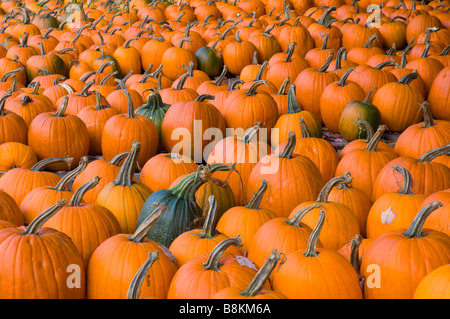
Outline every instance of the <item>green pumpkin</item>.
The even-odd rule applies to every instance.
[[[207,180],[207,176],[218,171],[235,171],[234,165],[212,164],[213,165],[200,166],[198,171],[190,174],[185,177],[176,185],[168,189],[159,190],[150,195],[145,202],[140,212],[137,222],[137,227],[150,215],[155,208],[154,203],[164,203],[167,207],[166,211],[161,215],[148,233],[147,237],[158,242],[164,246],[169,247],[173,240],[182,233],[195,228],[200,228],[204,220],[202,210],[196,202],[195,193]]]
[[[218,76],[221,72],[223,68],[224,64],[222,55],[218,51],[214,49],[219,40],[216,40],[212,46],[210,47],[205,46],[197,50],[195,54],[197,58],[198,62],[198,69],[203,71],[211,77]]]
[[[381,115],[377,107],[369,102],[370,96],[372,92],[375,88],[372,88],[369,92],[364,101],[352,101],[346,106],[341,116],[339,124],[339,131],[343,138],[350,142],[357,139],[364,139],[368,138],[368,133],[365,125],[357,125],[357,120],[364,121],[368,123],[371,127],[372,131],[377,129],[380,123]]]
[[[135,110],[135,114],[141,115],[146,117],[150,119],[155,125],[157,129],[159,137],[159,145],[162,145],[162,136],[161,129],[163,120],[165,115],[167,111],[170,106],[169,104],[163,103],[162,99],[156,88],[152,88],[149,90],[150,94],[148,96],[147,103],[146,103],[139,107]]]

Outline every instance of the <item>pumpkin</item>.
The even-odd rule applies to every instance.
[[[243,289],[248,285],[256,274],[257,270],[252,261],[239,255],[224,254],[225,250],[232,245],[239,247],[241,244],[240,237],[225,239],[215,246],[213,250],[209,253],[205,253],[191,259],[177,270],[170,285],[167,297],[169,299],[181,299],[185,298],[194,299],[210,299],[214,294],[223,289],[232,286]],[[267,281],[264,289],[270,289],[270,285]]]
[[[173,254],[177,261],[178,268],[196,256],[206,253],[210,253],[216,245],[230,237],[225,234],[217,232],[214,227],[216,218],[218,218],[217,213],[217,202],[213,194],[208,197],[209,203],[209,209],[204,223],[202,229],[194,229],[183,233],[176,237],[169,247],[169,249]],[[229,246],[224,253],[228,253],[234,255],[241,255],[240,250],[234,246]]]
[[[79,251],[83,259],[85,269],[88,269],[89,261],[92,254],[97,247],[105,240],[121,232],[120,224],[112,213],[107,209],[99,205],[88,203],[81,203],[85,192],[91,189],[97,185],[100,179],[98,176],[93,179],[74,192],[67,205],[62,208],[58,213],[45,222],[44,226],[52,228],[62,232],[69,236]]]
[[[369,102],[371,94],[375,88],[372,88],[366,96],[363,101],[355,100],[348,103],[343,110],[339,120],[339,133],[349,142],[359,139],[368,138],[368,133],[364,127],[362,127],[356,123],[357,120],[366,122],[370,129],[375,130],[379,125],[381,115],[377,107]]]
[[[145,296],[139,297],[141,292],[141,288],[149,270],[153,264],[159,257],[159,251],[148,252],[148,259],[142,265],[138,270],[131,281],[127,292],[126,299],[139,299],[144,298],[159,299],[154,296]]]
[[[449,90],[448,78],[450,74],[450,66],[447,66],[438,73],[435,78],[431,86],[429,91],[428,100],[432,114],[436,119],[443,120],[450,120],[450,113],[449,98],[448,94]]]
[[[448,299],[450,295],[449,286],[449,273],[450,265],[443,265],[428,273],[419,283],[414,293],[413,299]]]
[[[171,47],[165,50],[161,58],[161,63],[163,67],[162,71],[169,79],[173,81],[175,80],[184,73],[183,65],[189,65],[189,62],[193,62],[196,69],[198,66],[198,61],[193,52],[189,50],[182,47],[184,41],[192,42],[192,40],[183,37],[180,41],[177,47]]]
[[[166,298],[170,282],[177,269],[174,257],[167,248],[155,241],[146,238],[145,234],[166,209],[165,204],[157,203],[157,207],[151,215],[132,233],[121,233],[111,237],[101,243],[95,250],[91,257],[87,274],[87,297],[90,299],[116,299],[125,298],[132,280],[137,271],[148,257],[148,252],[158,251],[160,257],[153,264],[148,273],[149,277],[146,285],[142,287],[141,293],[160,298]]]
[[[116,179],[105,186],[98,195],[95,203],[103,206],[110,210],[116,217],[121,227],[122,233],[129,233],[136,229],[136,225],[139,213],[145,201],[153,192],[149,187],[142,183],[136,182],[133,178],[141,146],[140,142],[134,141],[130,151],[120,169]]]
[[[377,278],[385,284],[374,283],[373,280],[366,280],[364,287],[364,295],[366,299],[373,299],[378,298],[389,299],[402,298],[409,299],[413,298],[416,289],[420,281],[431,271],[441,266],[449,263],[450,257],[450,240],[449,236],[441,232],[422,229],[423,225],[427,218],[434,210],[442,205],[438,202],[433,202],[420,210],[415,217],[407,229],[401,229],[389,232],[381,236],[374,240],[365,253],[361,265],[361,270],[362,274],[365,278],[369,278],[373,271],[373,267],[368,266],[373,264],[378,265],[378,269]],[[433,254],[429,253],[433,250]]]
[[[203,158],[207,158],[209,149],[206,147],[214,147],[215,141],[208,143],[206,131],[213,128],[214,132],[209,134],[224,136],[226,127],[224,118],[216,108],[211,104],[204,100],[211,99],[215,97],[205,94],[199,96],[193,101],[179,101],[172,105],[167,111],[164,117],[161,130],[162,134],[163,146],[166,151],[178,153],[186,156],[192,159],[197,163],[201,162]],[[181,137],[181,142],[179,138],[175,140],[176,136]],[[201,139],[201,144],[198,143]]]
[[[30,82],[35,79],[38,75],[38,69],[47,69],[50,74],[58,74],[64,76],[68,76],[68,70],[62,58],[55,54],[50,53],[46,53],[41,42],[38,44],[40,48],[40,54],[31,56],[26,62],[25,66],[27,75],[27,78]]]
[[[161,243],[166,246],[170,246],[174,239],[184,232],[198,227],[204,220],[203,212],[197,204],[195,200],[195,193],[206,180],[204,176],[208,177],[212,173],[219,171],[226,171],[235,170],[233,165],[212,164],[208,166],[200,166],[197,172],[189,174],[181,179],[178,184],[167,189],[161,189],[156,191],[147,198],[139,214],[137,224],[138,228],[145,218],[151,214],[154,209],[153,202],[161,202],[167,204],[167,210],[158,220],[146,236]]]
[[[415,216],[421,203],[426,199],[426,196],[422,194],[414,194],[412,191],[412,178],[410,173],[403,167],[399,165],[395,165],[392,169],[402,175],[403,184],[399,192],[385,194],[376,200],[371,207],[367,220],[367,237],[374,239],[389,231],[405,228],[411,223]]]
[[[293,209],[300,203],[316,198],[324,184],[324,181],[320,172],[316,165],[307,157],[293,153],[296,143],[295,133],[292,132],[284,149],[280,154],[269,154],[261,158],[258,163],[254,166],[250,174],[247,182],[245,195],[247,201],[251,199],[252,194],[259,188],[263,179],[267,180],[268,188],[261,202],[260,207],[270,209],[279,217],[285,217],[289,215]],[[278,205],[281,201],[283,205]]]
[[[218,52],[215,48],[219,40],[217,40],[210,46],[204,46],[199,49],[194,53],[198,61],[198,68],[206,73],[208,76],[213,77],[217,76],[220,74],[224,64],[222,55]]]
[[[31,123],[39,114],[54,111],[54,107],[53,104],[49,104],[32,96],[31,94],[26,93],[22,93],[15,98],[7,102],[4,109],[13,112],[22,117],[28,127],[32,124]]]
[[[253,59],[253,53],[258,50],[255,45],[251,42],[246,40],[242,41],[239,36],[240,30],[237,30],[235,34],[236,41],[229,43],[224,49],[222,53],[225,66],[227,65],[230,73],[236,76],[240,74],[244,67],[252,63]]]
[[[24,218],[22,213],[18,205],[13,198],[4,191],[0,190],[0,221],[9,222],[15,226],[19,226],[24,225]]]
[[[437,162],[431,161],[438,156],[448,152],[450,148],[449,143],[448,145],[433,149],[425,153],[417,159],[405,156],[395,158],[384,166],[379,173],[373,184],[372,201],[376,200],[384,194],[396,192],[400,187],[401,180],[393,173],[392,169],[393,165],[400,165],[407,169],[412,176],[413,182],[413,193],[429,195],[433,193],[450,187],[448,176],[450,177],[450,172],[449,167]]]
[[[327,60],[320,69],[308,68],[301,72],[294,81],[296,88],[296,97],[301,108],[312,113],[317,117],[320,122],[322,118],[320,110],[320,98],[323,91],[328,85],[336,81],[340,81],[338,75],[327,71],[328,67],[331,62],[333,55],[334,54],[330,52]]]
[[[106,121],[101,138],[101,148],[104,159],[108,161],[118,154],[128,151],[131,147],[134,141],[140,142],[141,144],[138,160],[139,167],[143,167],[147,160],[154,156],[158,148],[159,137],[156,127],[151,120],[141,115],[135,114],[130,94],[126,89],[123,92],[127,99],[128,113],[114,115]]]
[[[385,165],[398,156],[394,153],[377,148],[379,142],[383,134],[386,129],[386,125],[380,125],[376,132],[368,143],[365,148],[357,148],[350,152],[347,152],[341,159],[336,169],[336,176],[341,176],[344,172],[349,171],[353,178],[352,185],[362,190],[370,197],[372,197],[373,184],[378,175]],[[360,165],[355,165],[356,162]]]
[[[55,113],[51,112],[47,112],[40,114],[34,118],[29,127],[28,134],[28,144],[36,154],[39,160],[47,158],[68,156],[73,157],[75,162],[79,162],[82,157],[88,154],[89,148],[89,133],[87,128],[83,121],[76,116],[65,114],[68,103],[68,97],[64,97],[63,106]],[[56,164],[47,167],[52,170],[62,170],[65,166]]]
[[[432,202],[437,201],[441,202],[443,206],[435,210],[427,219],[423,227],[440,231],[445,233],[450,236],[447,218],[448,220],[449,196],[449,189],[445,190],[439,191],[428,196],[421,204],[419,208],[420,209],[424,207]]]
[[[360,258],[359,263],[360,264],[360,261],[363,257],[367,249],[373,241],[373,239],[364,238],[363,239],[361,235],[355,235],[355,237],[353,237],[351,241],[338,250],[338,252],[344,256],[348,261],[352,262],[352,258],[356,252]],[[360,265],[359,266],[360,269]]]
[[[45,222],[65,205],[66,201],[61,200],[48,209],[44,211],[24,230],[24,227],[4,229],[0,231],[0,249],[4,258],[0,260],[1,274],[1,288],[2,298],[37,299],[84,299],[86,288],[86,280],[82,257],[69,237],[63,233],[47,227],[41,227]],[[67,270],[72,265],[77,265],[80,272],[79,282],[72,287],[68,285],[67,276]],[[10,262],[8,253],[21,258],[22,262],[18,265]],[[29,253],[41,257],[28,258]],[[23,271],[27,266],[35,271]],[[46,253],[41,253],[44,246]],[[18,271],[18,266],[22,271]]]
[[[310,67],[315,69],[319,69],[324,65],[328,58],[331,52],[334,56],[337,52],[334,48],[327,48],[329,34],[324,34],[324,39],[322,45],[323,46],[317,47],[308,51],[305,56],[305,59],[310,66]]]
[[[287,299],[287,297],[280,293],[272,290],[268,290],[262,289],[268,280],[269,276],[273,271],[278,262],[281,258],[281,254],[275,249],[274,249],[263,265],[258,271],[254,278],[249,284],[245,290],[238,289],[237,287],[233,287],[225,288],[219,291],[212,296],[212,299],[248,299],[252,300],[259,299]]]
[[[317,224],[313,231],[311,232],[306,249],[298,250],[286,255],[286,260],[274,274],[272,284],[274,290],[284,294],[289,298],[300,299],[310,298],[331,299],[341,298],[350,299],[362,299],[363,295],[360,287],[358,275],[351,263],[346,260],[342,255],[332,249],[324,248],[317,248],[317,242],[320,236],[321,229],[324,225],[325,215],[324,211],[321,211]],[[335,284],[336,289],[332,288]]]
[[[30,168],[37,163],[37,156],[33,151],[28,145],[16,142],[8,142],[0,145],[0,171],[5,172],[16,167],[26,168]]]
[[[195,90],[204,82],[206,81],[210,81],[210,78],[204,71],[200,70],[194,70],[194,66],[193,62],[190,62],[188,66],[183,65],[183,68],[185,68],[188,74],[188,76],[185,81],[183,85],[184,88],[189,88]],[[181,80],[183,76],[182,76],[173,82],[171,87],[173,88],[177,86],[179,81]]]
[[[188,87],[184,87],[184,85],[187,80],[189,76],[189,73],[184,73],[181,77],[177,79],[178,81],[176,85],[172,87],[167,88],[157,87],[158,92],[161,96],[162,101],[166,104],[172,105],[180,101],[191,101],[196,99],[199,95],[196,90]]]
[[[11,142],[15,142],[25,144],[27,144],[27,136],[28,128],[27,124],[22,117],[13,112],[5,111],[6,102],[11,96],[12,98],[12,93],[6,93],[1,97],[0,102],[0,132],[2,132],[0,135],[0,144]]]
[[[126,41],[122,46],[117,48],[114,52],[113,57],[117,60],[122,77],[125,76],[131,69],[135,73],[139,73],[142,67],[141,65],[140,52],[135,48],[129,45],[135,38],[131,38]]]

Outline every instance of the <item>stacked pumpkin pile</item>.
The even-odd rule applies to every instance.
[[[177,1],[65,1],[9,0],[1,2],[0,66],[0,298],[450,298],[450,211],[450,22],[450,1],[376,0],[238,0],[233,2],[214,0]],[[338,149],[328,137],[343,137],[346,146]],[[225,135],[230,128],[238,134]]]

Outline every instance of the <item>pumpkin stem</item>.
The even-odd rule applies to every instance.
[[[361,261],[359,257],[359,248],[362,242],[362,236],[358,234],[356,234],[352,239],[351,243],[350,260],[350,261],[358,275],[358,276],[361,280],[360,269]]]
[[[46,55],[43,44],[44,43],[41,42],[37,43],[39,47],[40,51],[40,55]]]
[[[247,144],[251,142],[262,125],[262,122],[257,122],[251,127],[246,130],[243,137],[240,139],[237,140],[241,142],[247,143]]]
[[[286,221],[288,224],[296,227],[299,228],[301,227],[300,224],[301,219],[310,211],[318,208],[323,206],[319,203],[315,203],[311,205],[310,205],[299,210],[290,220]]]
[[[290,77],[287,77],[283,82],[280,87],[277,93],[277,95],[285,95],[286,89],[287,87],[290,83]]]
[[[446,46],[440,54],[440,56],[447,56],[450,51],[450,45],[449,45],[447,46]]]
[[[317,71],[322,72],[326,72],[326,71],[328,68],[333,58],[334,54],[331,50],[329,53],[329,55],[323,66]]]
[[[190,74],[186,73],[182,75],[177,84],[175,88],[175,90],[182,90],[184,85],[186,81],[189,76],[189,75]]]
[[[122,92],[125,94],[127,102],[128,112],[128,118],[129,118],[133,119],[137,117],[136,116],[134,112],[134,109],[131,97],[127,89]]]
[[[117,166],[119,166],[119,164],[123,159],[129,155],[129,152],[125,152],[118,154],[114,157],[113,158],[109,163],[109,164]]]
[[[203,102],[205,100],[214,100],[216,96],[207,94],[203,94],[199,96],[194,100],[198,102]]]
[[[408,195],[413,195],[412,188],[412,184],[413,182],[412,177],[408,170],[402,166],[398,165],[394,165],[393,167],[393,171],[395,172],[399,172],[402,176],[403,181],[402,186],[399,192],[398,191],[399,194]]]
[[[200,238],[206,238],[210,239],[214,238],[213,234],[215,230],[214,229],[216,215],[217,209],[217,201],[214,196],[215,195],[210,195],[208,199],[209,203],[209,208],[207,216],[203,226],[202,231],[199,235]]]
[[[155,261],[159,259],[159,253],[156,249],[156,251],[148,253],[148,258],[145,263],[141,266],[133,278],[131,282],[127,292],[126,299],[139,299],[141,288],[149,270]]]
[[[329,34],[326,34],[322,37],[324,37],[324,39],[322,43],[322,45],[320,49],[320,50],[324,50],[327,49],[327,45],[329,37]]]
[[[220,260],[222,256],[225,251],[229,246],[233,245],[237,247],[242,247],[242,244],[240,236],[235,237],[237,238],[229,238],[224,240],[217,245],[216,246],[211,252],[209,256],[207,261],[201,265],[205,266],[205,270],[210,270],[219,271],[220,269]]]
[[[302,138],[308,138],[310,137],[310,133],[308,127],[303,118],[299,118],[299,122],[301,130]]]
[[[332,6],[325,10],[321,17],[317,22],[319,24],[324,25],[326,22],[328,17],[331,13],[331,12],[336,10],[337,8],[336,6]]]
[[[370,97],[372,93],[377,87],[372,87],[363,101],[363,103],[368,104],[370,104]]]
[[[80,187],[80,188],[76,190],[71,199],[68,205],[69,206],[73,207],[74,206],[80,206],[80,205],[82,198],[86,192],[95,187],[99,182],[101,178],[102,177],[97,176],[92,179],[92,180],[85,184]]]
[[[421,106],[424,116],[424,125],[420,127],[424,128],[428,128],[435,125],[433,118],[432,113],[430,109],[430,105],[428,101],[424,101]]]
[[[260,81],[255,81],[250,87],[247,91],[247,95],[250,96],[255,96],[257,92],[256,91],[259,86],[267,83],[267,81],[265,80],[258,80]]]
[[[214,85],[219,86],[220,86],[225,78],[228,71],[228,68],[225,64],[221,73],[215,82],[213,82]]]
[[[87,82],[78,95],[81,96],[85,96],[89,95],[89,89],[94,85],[95,81],[95,79],[92,79],[88,82]]]
[[[382,62],[373,68],[379,70],[380,70],[387,66],[395,66],[396,62],[393,60],[388,60],[390,61],[386,61]]]
[[[69,98],[68,96],[64,96],[63,101],[62,99],[62,104],[58,111],[55,113],[55,117],[63,117],[65,116],[65,112],[68,106]]]
[[[373,135],[374,134],[372,125],[368,122],[364,120],[358,119],[355,122],[355,124],[359,126],[360,132],[360,136],[363,131],[367,132],[366,133],[366,139],[365,143],[370,143],[368,142],[372,139]]]
[[[139,243],[143,240],[154,224],[166,209],[167,205],[164,203],[155,203],[152,205],[157,207],[153,210],[152,211],[139,226],[136,230],[132,235],[128,237],[129,240],[135,242],[135,243]]]
[[[287,101],[287,114],[292,114],[301,112],[301,110],[300,108],[297,100],[295,91],[296,87],[294,83],[291,83],[289,86]]]
[[[266,180],[262,180],[260,188],[253,194],[253,196],[250,201],[245,207],[251,209],[259,209],[259,206],[262,199],[267,189],[267,184]]]
[[[323,203],[327,203],[329,195],[334,186],[335,186],[340,183],[342,183],[349,184],[352,180],[353,179],[349,171],[347,171],[341,176],[335,177],[329,180],[325,185],[320,192],[316,201],[317,202]]]
[[[106,85],[107,81],[111,78],[115,76],[120,72],[117,71],[115,71],[111,73],[104,77],[99,83],[99,85]]]
[[[350,67],[342,76],[338,82],[337,85],[343,87],[348,84],[346,82],[346,81],[351,72],[353,72],[355,68],[356,67]]]
[[[235,90],[236,86],[239,84],[243,84],[244,82],[244,81],[240,79],[237,79],[230,81],[228,86],[227,91],[231,91]]]
[[[437,202],[435,201],[422,208],[417,214],[411,223],[407,231],[402,233],[401,234],[408,238],[423,238],[422,232],[423,226],[428,216],[435,210],[443,206],[442,202]]]
[[[41,171],[45,169],[49,166],[53,164],[62,162],[66,162],[68,166],[69,171],[73,160],[73,158],[71,157],[53,157],[55,158],[50,158],[42,160],[38,162],[33,166],[29,169],[32,171]]]
[[[71,171],[66,174],[62,178],[53,189],[60,192],[64,191],[69,183],[78,175],[85,169],[88,163],[88,158],[87,156],[83,156],[80,160],[79,164],[77,168]]]
[[[435,148],[425,153],[417,159],[420,161],[423,162],[429,162],[436,158],[437,157],[446,153],[450,152],[450,143],[440,147]]]
[[[38,235],[38,233],[42,226],[67,203],[65,199],[62,200],[59,200],[56,204],[47,209],[36,217],[21,234],[26,235]]]
[[[10,97],[12,96],[12,92],[8,91],[8,92],[4,94],[0,100],[0,115],[1,117],[5,116],[4,108],[6,103],[6,100]]]
[[[415,70],[410,73],[405,75],[399,80],[398,79],[398,83],[405,84],[405,85],[409,85],[412,81],[418,77],[418,74],[416,70]]]
[[[118,174],[117,179],[113,182],[117,185],[130,186],[134,183],[133,178],[137,162],[138,157],[140,152],[141,144],[140,142],[134,141],[131,150],[122,165]]]
[[[368,144],[364,150],[372,151],[376,151],[378,145],[382,137],[382,136],[387,128],[387,126],[385,125],[380,125],[375,133],[369,141]]]
[[[255,276],[246,288],[246,289],[239,294],[248,297],[253,297],[260,294],[262,290],[270,275],[281,258],[281,254],[275,248],[271,253],[268,259],[264,263]]]
[[[325,215],[324,211],[322,209],[319,214],[319,218],[317,223],[310,236],[307,244],[307,248],[304,254],[307,257],[317,257],[318,252],[317,251],[317,241],[318,243],[320,233],[324,223]]]
[[[430,43],[426,44],[426,46],[423,52],[422,53],[421,58],[425,58],[429,56],[429,51],[431,47],[431,43],[432,45],[431,41]]]
[[[296,137],[295,132],[291,131],[290,133],[289,131],[287,143],[285,147],[281,153],[279,155],[280,158],[284,158],[291,159],[295,148],[296,142]]]
[[[377,34],[375,32],[373,35],[369,37],[369,38],[366,42],[364,46],[364,48],[370,48],[373,41],[378,38]]]

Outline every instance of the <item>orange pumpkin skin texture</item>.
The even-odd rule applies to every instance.
[[[364,287],[364,295],[366,299],[412,299],[416,289],[420,281],[431,271],[450,262],[450,237],[444,233],[430,230],[422,230],[423,223],[428,215],[435,209],[441,205],[439,202],[433,202],[419,212],[408,229],[402,229],[389,232],[375,239],[364,255],[361,265],[361,273],[366,279]],[[368,267],[373,264],[378,265],[377,278],[373,276],[369,277],[374,271],[372,267]]]
[[[370,197],[373,191],[373,184],[379,173],[385,166],[388,163],[397,157],[392,152],[378,151],[377,148],[377,144],[386,128],[387,127],[382,124],[364,149],[356,149],[348,153],[343,157],[341,159],[336,169],[336,176],[342,175],[344,172],[348,171],[353,175],[352,185],[362,190]],[[359,165],[355,165],[355,163],[359,163]]]
[[[279,217],[269,220],[260,227],[253,237],[248,249],[248,256],[258,267],[262,267],[268,254],[274,249],[275,249],[286,254],[300,250],[305,250],[312,231],[310,227],[301,221],[305,215],[313,209],[321,206],[318,204],[312,204],[314,205],[307,206],[300,210],[290,219]],[[319,238],[317,245],[322,249],[323,246]],[[273,274],[271,274],[269,278],[273,279]]]
[[[428,97],[428,101],[430,104],[430,108],[433,115],[436,119],[445,120],[450,121],[450,86],[449,82],[450,74],[450,66],[448,66],[443,69],[436,75],[435,79],[431,85]]]
[[[10,101],[9,100],[4,109],[13,112],[22,117],[29,128],[31,123],[35,117],[42,113],[54,111],[53,106],[42,102],[34,98],[27,94],[22,96],[20,95]]]
[[[233,192],[235,206],[244,206],[245,198],[246,185],[250,174],[253,168],[262,157],[270,153],[270,146],[266,143],[257,135],[262,123],[257,123],[246,130],[241,136],[237,130],[235,135],[226,137],[218,142],[214,147],[209,155],[207,162],[209,164],[219,163],[229,165],[236,163],[235,167],[238,172],[215,172],[212,177],[227,181]]]
[[[196,69],[198,65],[198,62],[194,52],[187,49],[182,48],[183,42],[188,41],[192,41],[185,38],[183,38],[179,43],[177,47],[171,47],[165,50],[165,51],[161,58],[161,63],[163,66],[163,72],[171,81],[175,81],[179,77],[185,73],[185,69],[181,65],[189,65],[190,62],[193,62]]]
[[[420,282],[415,291],[414,295],[414,299],[450,299],[450,265],[444,265],[435,269],[426,275]]]
[[[424,121],[410,126],[399,136],[395,144],[395,150],[399,156],[406,156],[415,158],[419,158],[423,154],[435,148],[446,145],[450,139],[450,121],[439,121],[441,120],[434,121],[429,107],[429,103],[425,101],[422,105],[422,108],[424,112]],[[415,143],[411,143],[411,141],[416,141]]]
[[[274,274],[272,285],[274,290],[283,294],[290,299],[307,299],[311,298],[322,299],[362,299],[362,292],[359,283],[359,279],[357,274],[351,263],[346,260],[343,256],[336,251],[324,248],[316,248],[316,244],[324,221],[324,213],[322,210],[319,220],[308,241],[308,247],[304,250],[300,250],[287,254],[285,261]]]
[[[4,94],[0,100],[0,144],[11,142],[17,142],[27,144],[27,136],[28,126],[22,117],[13,112],[5,110],[6,101],[11,97],[12,97],[12,93],[8,93]]]
[[[211,128],[219,131],[225,137],[226,126],[224,117],[220,113],[213,105],[204,100],[213,96],[208,95],[201,95],[193,101],[181,101],[174,104],[168,109],[164,117],[161,130],[162,134],[163,147],[168,152],[172,152],[179,153],[188,157],[197,163],[203,159],[203,153],[205,149],[211,141],[203,138],[205,131]],[[183,128],[188,131],[190,136],[181,136],[173,134]],[[197,145],[201,137],[201,147]],[[199,125],[196,121],[200,121]],[[173,138],[172,134],[176,135]],[[210,154],[204,154],[207,156]]]
[[[329,201],[341,203],[349,207],[357,219],[359,223],[360,230],[360,234],[364,237],[366,237],[366,227],[367,217],[369,213],[372,203],[368,195],[358,188],[354,187],[350,184],[340,183],[330,191],[328,198]]]
[[[168,189],[174,180],[183,175],[195,172],[198,167],[190,158],[178,154],[170,153],[161,153],[148,160],[142,169],[139,181],[149,187],[155,192],[161,189]]]
[[[196,256],[211,252],[217,244],[230,237],[225,234],[217,233],[214,227],[214,220],[216,219],[217,207],[217,201],[213,195],[209,195],[209,205],[208,214],[206,218],[202,229],[194,229],[180,234],[170,245],[169,249],[177,260],[178,267],[180,267]],[[223,252],[233,255],[241,255],[240,249],[234,246],[230,246]]]
[[[165,204],[158,204],[159,206],[149,218],[133,234],[121,233],[109,238],[97,247],[91,257],[87,274],[87,295],[88,299],[123,299],[125,298],[132,279],[143,263],[147,260],[149,252],[158,251],[159,257],[153,264],[148,273],[149,277],[148,283],[142,286],[141,293],[144,295],[152,296],[163,299],[166,298],[170,283],[177,269],[174,257],[167,248],[156,242],[145,237],[145,234],[159,216],[165,211]]]
[[[319,170],[315,164],[308,158],[301,155],[293,154],[293,150],[295,146],[295,134],[290,134],[287,145],[280,155],[271,154],[264,157],[257,163],[250,174],[246,187],[246,201],[250,200],[252,195],[260,186],[263,179],[267,180],[268,188],[261,202],[260,207],[270,209],[279,217],[286,217],[291,213],[292,209],[300,203],[313,200],[317,197],[324,183],[323,179]]]
[[[138,163],[139,167],[143,167],[147,160],[154,156],[158,148],[159,138],[158,132],[156,127],[152,121],[144,116],[135,114],[134,111],[130,96],[126,90],[124,93],[127,97],[128,113],[116,115],[110,118],[106,123],[103,129],[101,143],[102,153],[105,160],[110,161],[118,154],[129,151],[134,141],[140,142],[142,146],[139,154]]]
[[[275,248],[267,259],[263,266],[259,270],[253,279],[244,291],[241,290],[235,287],[224,288],[212,296],[212,299],[245,299],[249,300],[272,299],[287,299],[287,297],[280,293],[272,290],[266,290],[262,289],[270,275],[273,271],[281,257],[281,255]]]
[[[339,81],[329,84],[323,91],[319,101],[320,107],[320,111],[324,125],[333,133],[339,133],[339,120],[343,111],[349,102],[357,100],[360,101],[364,100],[365,94],[363,90],[357,82],[350,81],[346,81],[347,78],[354,69],[355,68],[349,68],[344,74]]]
[[[412,193],[412,180],[408,171],[404,168],[400,166],[393,166],[394,170],[401,173],[403,178],[403,183],[402,188],[399,192],[386,194],[377,199],[373,204],[367,218],[367,237],[374,239],[387,232],[408,227],[414,218],[422,202],[426,199],[426,195]]]
[[[47,218],[57,212],[66,202],[60,201],[51,208],[43,212],[41,218],[24,230],[24,227],[4,229],[0,231],[0,249],[3,257],[0,261],[0,295],[2,299],[12,298],[25,299],[81,299],[85,297],[86,286],[85,271],[82,259],[76,247],[68,236],[51,228],[41,227]],[[80,270],[80,288],[69,288],[67,284],[67,270],[70,265],[78,265]],[[12,262],[11,259],[15,255],[15,260],[21,262]],[[29,258],[29,254],[33,254],[33,258]]]
[[[391,82],[386,84],[379,88],[373,97],[372,104],[376,106],[380,110],[381,116],[381,123],[387,125],[390,131],[402,132],[410,125],[418,123],[422,117],[422,113],[419,105],[425,100],[419,91],[408,85],[417,75],[415,71],[401,78],[398,82]],[[397,112],[401,111],[401,114]]]
[[[18,205],[13,198],[4,191],[0,190],[0,220],[10,222],[16,226],[20,226],[24,224],[24,220],[23,215]]]
[[[100,244],[107,239],[121,232],[120,226],[114,215],[107,209],[99,205],[91,204],[81,204],[81,199],[85,191],[97,185],[100,178],[96,177],[91,181],[80,188],[78,192],[74,192],[72,197],[69,203],[61,209],[59,213],[51,217],[44,225],[62,232],[69,236],[79,251],[83,259],[85,269],[87,269],[91,255]]]
[[[0,179],[0,190],[2,190],[9,194],[16,202],[20,206],[21,203],[24,197],[35,188],[43,186],[55,186],[61,180],[60,176],[52,172],[42,171],[52,163],[57,162],[65,162],[69,169],[73,158],[55,158],[53,159],[49,159],[38,162],[36,165],[29,169],[17,168],[12,169],[4,174]]]
[[[257,49],[254,44],[248,41],[242,41],[239,37],[239,29],[235,34],[237,40],[230,43],[224,48],[223,53],[224,64],[228,66],[230,73],[236,76],[240,74],[244,67],[251,64],[253,59],[253,54]]]
[[[440,163],[432,162],[431,160],[444,153],[448,152],[450,145],[440,147],[427,152],[417,159],[409,157],[399,157],[394,159],[385,165],[379,173],[373,185],[372,201],[376,200],[384,194],[398,191],[401,188],[402,178],[393,173],[392,168],[395,165],[401,165],[409,171],[413,179],[413,193],[429,195],[438,191],[445,189],[450,188],[450,168]]]
[[[37,159],[36,155],[31,148],[27,145],[21,143],[15,142],[9,142],[0,144],[0,171],[6,172],[10,169],[17,167],[30,168],[37,163]]]
[[[359,223],[356,217],[350,209],[350,208],[343,204],[338,202],[332,202],[328,200],[328,194],[334,186],[341,182],[348,183],[353,179],[347,171],[342,176],[333,178],[325,184],[315,202],[310,201],[302,203],[295,207],[289,216],[290,219],[300,210],[316,203],[322,205],[313,209],[302,218],[302,222],[312,228],[315,226],[319,218],[320,210],[324,210],[327,212],[325,216],[325,224],[322,230],[319,238],[324,248],[331,249],[336,251],[348,242],[348,238],[351,238],[360,233]]]
[[[250,202],[245,206],[235,206],[229,209],[222,215],[217,223],[216,229],[221,233],[231,238],[239,235],[242,239],[242,247],[238,248],[243,255],[248,249],[254,235],[263,224],[277,216],[274,213],[268,209],[259,209],[258,204],[267,188],[267,184],[264,180],[261,186],[255,194]]]
[[[306,69],[299,74],[295,80],[296,94],[297,99],[302,109],[311,112],[322,122],[322,118],[320,108],[320,98],[323,91],[328,85],[339,80],[339,76],[333,73],[326,71],[333,56],[330,54],[328,59],[321,68],[317,70],[312,68]]]
[[[427,197],[421,204],[419,208],[420,209],[435,201],[441,202],[443,206],[438,208],[431,213],[425,222],[424,228],[431,229],[443,232],[450,236],[450,222],[449,218],[450,206],[450,189],[446,189],[448,190],[439,191],[432,194]]]
[[[231,245],[239,246],[240,242],[239,237],[234,239],[230,238],[224,240],[213,249],[211,253],[206,253],[193,258],[178,269],[171,282],[167,297],[169,299],[209,299],[217,292],[225,288],[232,286],[244,290],[251,281],[257,272],[253,262],[244,257],[227,254],[223,255],[223,251]],[[270,289],[270,285],[268,282],[264,288]],[[242,261],[248,263],[247,265],[241,265]]]
[[[105,186],[98,195],[95,203],[104,206],[112,212],[118,220],[121,227],[122,233],[130,233],[135,230],[137,221],[141,208],[146,200],[153,192],[149,187],[139,182],[135,182],[133,178],[136,167],[140,149],[141,143],[134,141],[130,151],[121,168],[116,179]]]

